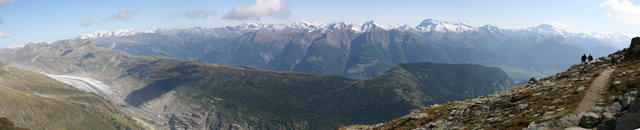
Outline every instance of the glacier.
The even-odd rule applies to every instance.
[[[97,94],[97,95],[115,102],[123,102],[121,98],[118,97],[119,93],[116,90],[116,89],[111,86],[107,85],[102,82],[92,78],[66,75],[46,75],[53,79],[84,91],[86,92],[93,93]]]

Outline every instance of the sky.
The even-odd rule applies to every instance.
[[[323,22],[329,23],[344,21],[355,23],[362,23],[373,19],[377,24],[393,25],[416,25],[425,19],[436,19],[448,21],[464,22],[476,26],[489,24],[508,29],[532,27],[541,24],[551,24],[569,31],[578,32],[599,32],[620,33],[632,36],[640,36],[640,0],[0,0],[0,46],[32,42],[51,41],[73,38],[83,34],[104,30],[165,28],[216,27],[232,26],[249,22],[274,23],[288,23],[300,21]]]

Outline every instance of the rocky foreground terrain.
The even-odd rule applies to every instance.
[[[414,111],[410,114],[388,122],[372,125],[353,125],[342,128],[351,130],[358,129],[515,129],[536,130],[559,129],[605,129],[628,130],[640,127],[640,98],[638,98],[638,88],[640,81],[640,37],[632,39],[632,44],[630,48],[612,54],[606,57],[599,58],[590,63],[574,65],[566,71],[540,79],[531,79],[528,84],[482,97],[465,101],[434,105]]]

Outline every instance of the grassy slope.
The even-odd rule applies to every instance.
[[[79,90],[56,81],[44,75],[8,67],[3,67],[0,71],[0,108],[0,116],[6,117],[18,126],[33,129],[93,129],[97,128],[104,129],[141,129],[131,118],[111,104],[107,101],[93,94],[86,93]]]

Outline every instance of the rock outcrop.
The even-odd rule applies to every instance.
[[[625,53],[625,60],[627,61],[631,60],[638,59],[640,58],[640,37],[636,37],[632,39],[631,44],[629,48],[626,48]]]
[[[635,99],[624,112],[622,115],[615,120],[615,129],[618,130],[627,130],[640,128],[640,98],[636,97]],[[613,128],[611,127],[606,127],[609,128]]]

